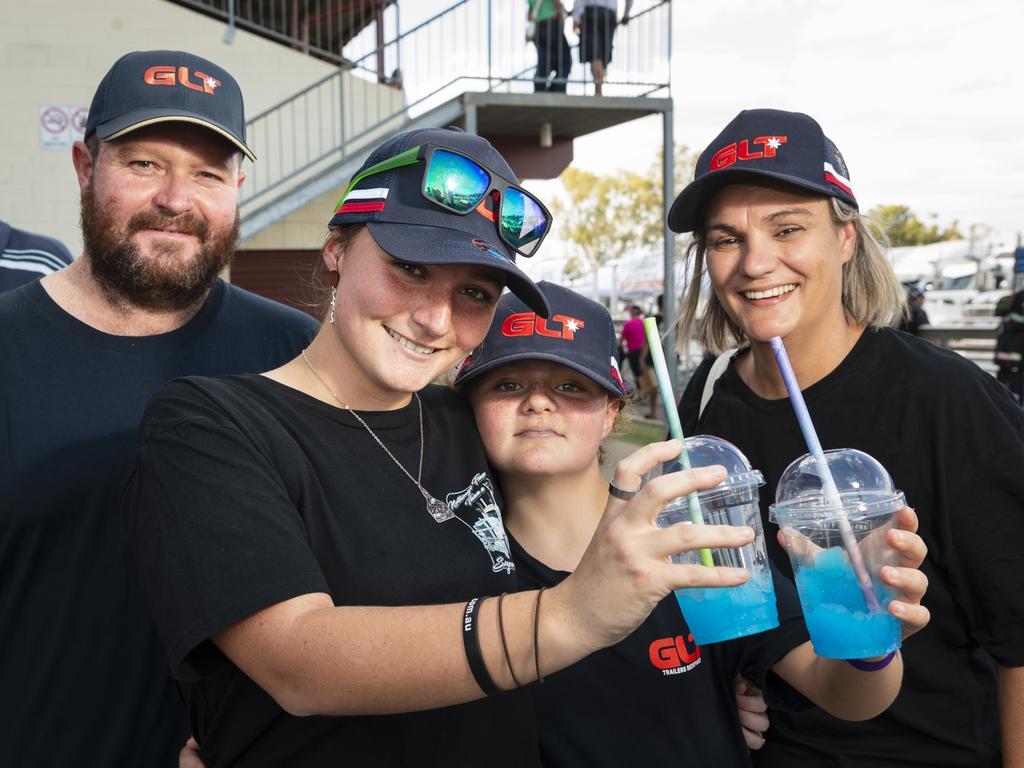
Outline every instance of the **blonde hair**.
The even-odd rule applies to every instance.
[[[886,255],[888,245],[883,234],[870,226],[867,218],[851,205],[831,196],[830,215],[836,228],[846,222],[853,222],[856,235],[855,255],[842,267],[842,305],[848,321],[871,327],[897,324],[907,314],[906,295]],[[717,355],[732,347],[745,346],[748,342],[746,334],[729,316],[713,291],[709,292],[703,314],[698,317],[701,289],[706,271],[707,237],[703,229],[698,229],[686,252],[687,261],[693,265],[681,304],[676,337],[681,350],[693,332],[703,348]]]

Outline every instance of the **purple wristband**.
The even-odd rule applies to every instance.
[[[881,670],[888,666],[894,659],[896,651],[890,651],[886,656],[876,661],[867,661],[860,659],[846,659],[847,663],[859,670],[865,672],[873,672]]]

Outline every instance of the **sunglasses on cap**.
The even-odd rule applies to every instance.
[[[533,195],[488,169],[470,157],[452,149],[428,144],[414,147],[400,154],[369,167],[352,179],[335,208],[339,210],[358,182],[368,176],[424,161],[421,192],[428,201],[454,214],[465,215],[475,210],[496,223],[500,239],[516,252],[526,257],[532,256],[550,229],[552,217],[546,207]],[[487,207],[488,196],[493,204],[492,208]]]

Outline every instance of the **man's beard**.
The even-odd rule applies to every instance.
[[[219,233],[211,234],[209,224],[190,213],[174,217],[149,210],[136,213],[130,218],[122,231],[118,231],[111,217],[98,205],[90,185],[83,190],[81,197],[81,224],[85,251],[88,255],[92,273],[101,287],[114,301],[125,302],[143,309],[159,311],[178,311],[192,307],[204,297],[219,273],[231,260],[239,234],[239,216],[236,210],[233,226]],[[170,229],[192,235],[199,241],[199,252],[186,264],[177,263],[187,246],[179,241],[152,246],[149,257],[142,256],[131,238],[136,232],[150,229]]]

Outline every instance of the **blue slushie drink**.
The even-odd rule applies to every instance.
[[[764,484],[762,473],[750,468],[749,462],[737,448],[726,441],[710,436],[695,436],[684,440],[691,467],[723,465],[729,476],[720,485],[697,494],[704,523],[716,525],[751,526],[755,532],[755,541],[741,548],[709,549],[714,565],[747,569],[751,578],[738,587],[678,589],[675,595],[696,643],[704,645],[757,633],[779,626],[774,590],[758,507],[758,488]],[[658,516],[658,525],[692,524],[687,497],[671,501]],[[699,550],[672,555],[673,562],[701,565]]]
[[[770,508],[770,520],[779,525],[783,532],[812,645],[818,657],[856,659],[883,655],[900,647],[900,622],[886,611],[893,596],[878,577],[881,567],[896,564],[898,556],[885,540],[895,512],[905,505],[904,495],[896,489],[886,471],[873,457],[850,448],[823,452],[839,493],[839,509],[825,497],[816,459],[808,453],[792,463],[780,478],[775,502]],[[882,610],[871,610],[840,532],[840,518],[847,520]]]

